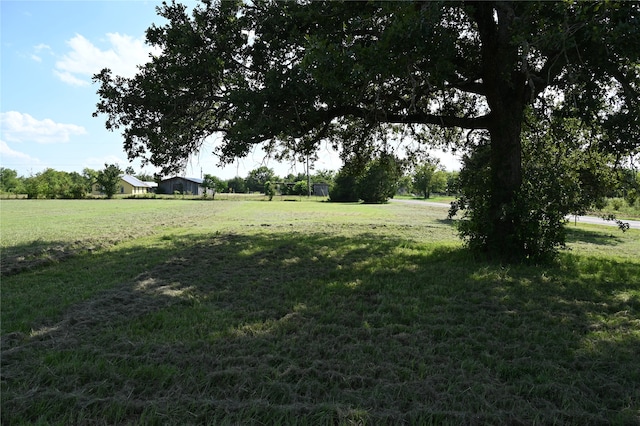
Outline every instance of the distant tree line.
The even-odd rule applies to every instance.
[[[227,180],[210,175],[205,175],[203,185],[215,193],[263,193],[271,199],[274,195],[289,196],[305,196],[313,193],[313,184],[327,184],[330,202],[348,202],[383,203],[399,193],[421,195],[427,198],[434,193],[452,195],[457,194],[457,172],[447,172],[440,166],[438,160],[428,158],[424,164],[414,168],[409,167],[407,160],[401,160],[391,155],[381,155],[363,163],[347,162],[339,171],[323,170],[315,172],[308,176],[304,173],[292,174],[282,177],[276,175],[273,169],[263,166],[249,172],[245,178],[237,177]]]
[[[204,175],[203,187],[212,189],[214,193],[257,193],[287,195],[309,195],[309,184],[320,183],[324,183],[332,187],[336,172],[328,170],[321,170],[309,175],[302,173],[295,174],[291,173],[283,177],[278,176],[273,169],[266,166],[262,166],[250,171],[246,177],[236,177],[226,180],[210,175]]]
[[[16,170],[0,167],[0,192],[9,196],[25,195],[30,199],[44,198],[49,199],[84,199],[96,189],[110,198],[116,193],[122,171],[116,164],[105,164],[105,168],[101,170],[96,170],[89,168],[83,169],[82,173],[59,171],[49,167],[43,171],[27,177],[19,176]]]
[[[77,199],[84,198],[87,194],[91,192],[96,172],[86,168],[83,173],[58,171],[51,168],[48,168],[41,172],[27,177],[18,176],[16,171],[8,168],[0,168],[0,192],[7,194],[23,194],[30,198],[50,198]]]
[[[344,166],[338,171],[326,170],[317,171],[308,176],[304,173],[290,174],[283,177],[276,175],[273,169],[263,166],[250,171],[246,177],[238,176],[227,180],[205,173],[202,185],[213,195],[221,193],[263,193],[271,198],[275,195],[290,196],[305,196],[311,193],[309,185],[321,183],[328,185],[330,202],[347,202],[383,203],[398,194],[409,195],[427,199],[434,194],[450,196],[460,196],[460,173],[456,171],[445,171],[438,159],[427,156],[421,160],[412,162],[400,159],[390,154],[380,154],[360,163],[354,159],[345,162]],[[82,173],[58,171],[51,168],[27,177],[19,176],[14,169],[0,167],[0,192],[6,197],[22,195],[28,198],[69,199],[84,199],[96,189],[109,198],[116,194],[120,178],[123,172],[116,164],[106,164],[103,170],[85,168]],[[640,172],[629,169],[615,170],[604,166],[599,172],[608,176],[609,184],[597,194],[601,199],[610,198],[624,199],[631,207],[640,202]],[[583,172],[575,175],[563,185],[573,185],[576,189],[573,193],[575,198],[586,191],[594,191],[587,184],[593,177]],[[143,173],[137,173],[129,166],[125,172],[143,181],[157,181],[159,177]]]

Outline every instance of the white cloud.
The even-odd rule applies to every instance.
[[[76,77],[70,73],[68,72],[61,72],[57,70],[54,70],[54,74],[64,82],[74,86],[88,86],[89,82]]]
[[[37,62],[42,62],[42,56],[41,56],[44,52],[50,55],[54,54],[50,46],[46,44],[41,43],[33,47],[34,51],[34,53],[30,55],[32,59]]]
[[[46,44],[42,43],[33,47],[36,54],[44,53],[53,54],[53,52],[50,46]]]
[[[5,159],[25,161],[29,163],[40,163],[40,160],[32,157],[27,154],[14,150],[9,147],[7,143],[0,139],[0,155],[2,158],[4,164]]]
[[[72,124],[67,124],[57,123],[50,119],[38,120],[28,114],[22,113],[15,111],[8,111],[10,112],[0,113],[0,128],[3,138],[10,142],[34,142],[46,144],[47,143],[68,142],[72,135],[81,135],[87,133],[84,127]]]
[[[104,68],[110,68],[114,74],[126,77],[133,77],[137,71],[137,65],[141,65],[149,61],[149,53],[158,54],[159,50],[145,44],[142,38],[137,39],[133,37],[116,33],[109,33],[105,36],[109,46],[107,50],[102,50],[82,35],[78,34],[67,42],[71,50],[64,55],[55,65],[55,73],[61,80],[74,85],[88,85],[91,77]]]
[[[32,160],[31,156],[22,152],[17,151],[10,148],[4,140],[0,140],[0,154],[3,160],[10,158],[16,160],[25,160],[29,161]]]
[[[34,46],[34,49],[39,52],[40,51],[51,51],[51,47],[48,45],[43,43],[37,44],[39,45]]]

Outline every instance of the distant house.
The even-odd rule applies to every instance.
[[[157,185],[155,182],[148,182],[142,181],[131,175],[125,175],[120,178],[116,194],[129,195],[134,195],[145,194],[150,192],[154,192]],[[100,185],[94,184],[92,194],[95,195],[104,195],[99,186]]]
[[[146,193],[150,192],[150,185],[146,182],[140,180],[133,176],[129,175],[125,175],[121,177],[118,193],[120,194],[131,195],[147,194]]]
[[[176,193],[199,196],[204,194],[205,189],[201,184],[205,181],[199,178],[179,177],[172,177],[161,181],[158,185],[157,192],[163,194],[172,194]],[[207,190],[208,195],[212,193],[210,190]]]

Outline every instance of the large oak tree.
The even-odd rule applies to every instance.
[[[257,144],[280,158],[312,154],[324,140],[337,146],[345,159],[366,151],[393,126],[402,126],[420,141],[439,127],[448,138],[462,137],[468,148],[486,143],[487,194],[486,226],[481,239],[484,249],[527,256],[529,240],[519,237],[522,211],[510,207],[517,198],[523,182],[522,137],[525,117],[554,116],[577,117],[582,125],[593,130],[590,144],[617,157],[638,154],[640,67],[640,4],[636,2],[520,2],[512,1],[450,2],[258,2],[204,2],[190,13],[183,4],[164,4],[158,11],[169,23],[148,28],[146,41],[161,48],[163,53],[141,68],[136,76],[128,80],[104,70],[93,78],[100,83],[97,113],[107,114],[107,129],[123,128],[124,146],[130,158],[141,157],[168,172],[180,169],[189,156],[201,149],[209,136],[220,133],[223,139],[214,149],[224,163],[245,155]],[[481,208],[471,202],[466,208]]]

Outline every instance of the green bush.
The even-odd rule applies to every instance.
[[[356,202],[360,200],[357,192],[357,175],[352,172],[348,167],[343,167],[336,176],[334,186],[330,189],[329,194],[330,201],[337,202]]]
[[[366,203],[382,203],[386,202],[395,195],[398,189],[399,180],[402,176],[402,170],[400,165],[393,155],[385,154],[369,163],[363,175],[358,179],[357,186],[357,192],[360,198]]]
[[[308,195],[309,191],[307,181],[296,181],[291,191],[292,195]]]
[[[619,211],[623,206],[624,200],[619,198],[614,198],[610,201],[612,209],[615,211]]]
[[[495,253],[507,259],[545,259],[553,257],[565,243],[565,217],[570,214],[585,214],[589,208],[603,208],[606,193],[612,184],[612,172],[606,156],[596,151],[581,148],[577,137],[574,146],[559,145],[554,137],[570,138],[572,133],[579,131],[570,127],[573,123],[562,122],[557,134],[524,134],[522,155],[523,181],[512,202],[501,206],[497,212],[490,199],[490,148],[487,142],[470,150],[463,160],[464,166],[459,176],[460,195],[450,211],[451,218],[460,210],[464,210],[463,220],[458,223],[460,236],[472,250]],[[505,229],[495,229],[496,225],[510,228],[510,240],[498,247],[492,245],[494,241],[501,241],[495,235]]]

